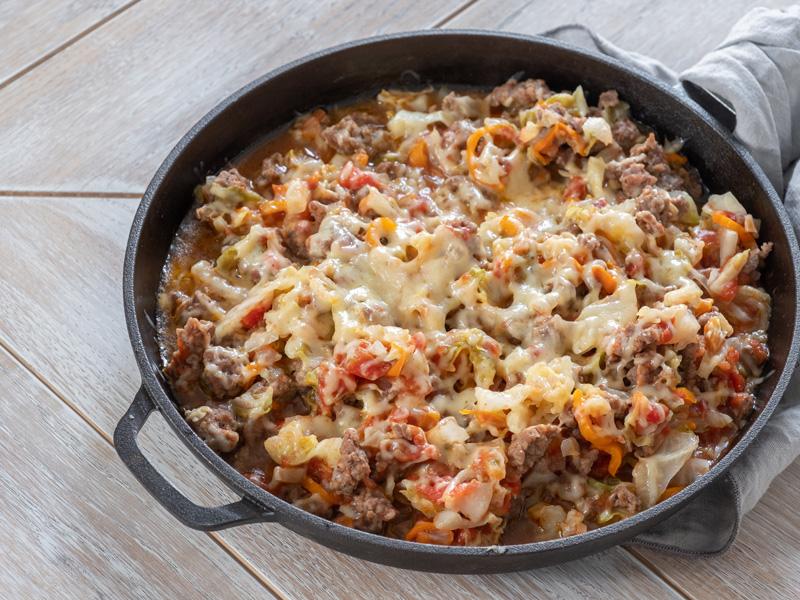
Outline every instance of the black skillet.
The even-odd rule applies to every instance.
[[[798,358],[797,321],[798,246],[784,208],[761,169],[719,122],[731,117],[720,104],[697,89],[677,92],[647,75],[611,59],[544,38],[482,31],[425,31],[372,38],[320,52],[276,70],[236,92],[213,109],[182,138],[157,171],[145,193],[131,229],[124,268],[124,303],[129,334],[144,383],[114,433],[117,452],[144,487],[183,524],[196,529],[215,530],[257,522],[275,522],[336,550],[373,561],[406,568],[443,572],[484,573],[530,569],[574,559],[629,540],[670,516],[723,474],[751,443],[777,405]],[[302,511],[255,486],[211,451],[183,420],[162,372],[155,326],[156,299],[161,271],[176,230],[192,204],[194,185],[301,112],[377,92],[380,88],[434,83],[490,88],[518,73],[543,78],[555,89],[571,89],[580,83],[593,99],[600,92],[614,87],[632,107],[634,117],[662,134],[686,140],[685,151],[712,193],[731,190],[754,216],[761,219],[761,239],[775,242],[762,283],[773,299],[769,339],[771,354],[766,370],[771,373],[758,390],[758,411],[734,448],[708,473],[671,498],[628,519],[576,536],[544,542],[498,547],[443,547],[387,538],[344,527]],[[243,499],[223,507],[207,508],[193,504],[164,479],[143,456],[135,440],[140,429],[153,411],[157,410],[202,463]]]

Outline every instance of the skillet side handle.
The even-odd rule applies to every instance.
[[[137,393],[129,409],[119,422],[114,433],[114,445],[118,455],[136,478],[155,499],[173,516],[185,525],[191,528],[204,531],[214,531],[251,523],[276,521],[274,510],[262,508],[245,498],[233,503],[218,507],[205,507],[195,504],[187,498],[162,476],[146,458],[137,444],[137,436],[155,407],[145,391],[142,387]]]
[[[676,87],[680,93],[682,93],[698,104],[729,132],[733,133],[736,127],[737,121],[737,117],[735,112],[726,101],[716,95],[697,85],[689,81],[681,81]]]

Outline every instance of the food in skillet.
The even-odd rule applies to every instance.
[[[196,190],[199,207],[182,228],[163,279],[160,315],[167,375],[193,429],[252,482],[306,510],[358,529],[420,542],[465,545],[496,544],[511,526],[529,542],[577,534],[635,514],[674,494],[710,468],[733,442],[754,408],[754,390],[769,352],[765,341],[771,300],[757,282],[771,244],[758,242],[759,224],[730,193],[710,196],[699,211],[703,187],[676,140],[662,140],[635,123],[614,90],[601,93],[597,106],[588,106],[582,89],[554,94],[542,80],[510,81],[485,95],[433,89],[417,92],[382,91],[373,102],[303,115],[269,149],[211,178]]]

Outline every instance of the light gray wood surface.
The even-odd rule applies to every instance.
[[[649,551],[617,549],[560,567],[503,576],[438,576],[387,568],[336,554],[275,525],[250,526],[213,534],[193,533],[170,518],[125,471],[109,447],[110,434],[138,387],[139,378],[126,335],[121,302],[121,269],[125,239],[138,198],[159,162],[188,127],[228,93],[277,65],[328,45],[381,32],[437,26],[498,28],[531,33],[571,21],[584,22],[619,45],[658,57],[674,68],[685,68],[714,46],[748,7],[746,0],[646,3],[631,0],[542,2],[447,1],[423,3],[405,0],[382,3],[347,0],[280,2],[163,0],[71,2],[0,2],[0,141],[3,159],[0,180],[0,385],[7,394],[0,408],[0,456],[3,468],[0,491],[0,582],[7,597],[182,597],[380,598],[397,594],[411,598],[776,598],[800,596],[799,520],[794,509],[800,466],[796,464],[776,482],[767,497],[745,521],[739,538],[726,556],[708,560],[675,558]],[[149,421],[140,439],[147,455],[182,491],[200,503],[222,502],[234,497],[198,465],[157,415]],[[14,421],[26,423],[22,441]],[[12,457],[27,451],[26,462]]]
[[[703,55],[712,50],[723,40],[732,26],[754,6],[781,8],[792,4],[792,0],[715,0],[711,1],[675,0],[652,2],[637,0],[565,0],[549,2],[538,0],[512,0],[504,2],[494,2],[481,0],[461,13],[448,23],[447,27],[493,28],[522,33],[535,34],[564,24],[577,23],[584,25],[620,47],[656,58],[679,72],[696,63]]]
[[[29,70],[116,15],[129,4],[139,0],[96,0],[92,2],[65,2],[49,0],[3,0],[0,4],[0,77],[0,87],[21,76]]]
[[[4,110],[0,112],[0,144],[15,147],[0,174],[0,189],[123,192],[142,192],[160,161],[190,126],[222,99],[251,80],[288,61],[308,53],[350,39],[397,30],[429,27],[447,16],[458,7],[460,1],[418,2],[407,0],[370,4],[335,1],[270,2],[268,10],[260,1],[220,2],[216,0],[143,0],[37,68],[34,76],[21,78],[1,91]]]
[[[175,526],[169,516],[153,509],[152,502],[142,494],[116,457],[112,447],[4,350],[0,348],[0,386],[4,397],[0,405],[0,507],[0,587],[5,598],[89,598],[252,597],[265,594],[260,582],[245,573],[234,559],[224,553],[205,535],[195,532],[181,532],[177,535],[164,535]]]
[[[800,487],[800,462],[796,461],[774,481],[769,491],[753,511],[745,517],[737,539],[728,553],[723,556],[700,561],[696,559],[667,556],[651,551],[641,551],[642,555],[657,565],[676,586],[692,591],[694,596],[705,598],[736,598],[744,600],[768,600],[780,598],[798,598],[800,594],[800,518],[798,514],[798,491]]]

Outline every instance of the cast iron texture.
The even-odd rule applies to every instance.
[[[209,113],[184,136],[157,171],[144,196],[131,228],[124,269],[124,303],[130,337],[144,385],[114,434],[119,455],[151,494],[188,527],[215,529],[258,521],[273,521],[332,548],[365,559],[401,567],[440,572],[483,573],[530,569],[574,559],[625,541],[672,514],[725,471],[751,443],[778,403],[798,356],[797,329],[798,246],[782,204],[758,165],[709,114],[693,101],[643,73],[611,59],[544,38],[479,31],[424,31],[371,38],[320,52],[276,70],[233,94]],[[161,271],[177,228],[191,206],[193,188],[261,138],[284,125],[300,112],[376,92],[382,87],[432,83],[484,87],[499,85],[512,75],[543,78],[554,88],[572,89],[580,83],[594,100],[599,92],[614,87],[632,106],[634,116],[663,134],[686,139],[685,151],[712,192],[733,191],[751,213],[762,220],[762,238],[776,244],[768,261],[763,284],[773,297],[773,316],[769,332],[771,374],[759,389],[759,412],[736,446],[708,473],[667,501],[623,521],[577,536],[552,541],[501,547],[439,547],[386,538],[341,526],[301,510],[273,496],[245,479],[202,442],[184,421],[162,374],[155,327],[156,298]],[[136,446],[137,431],[155,408],[200,460],[244,500],[221,508],[198,507],[184,498],[148,464]]]

